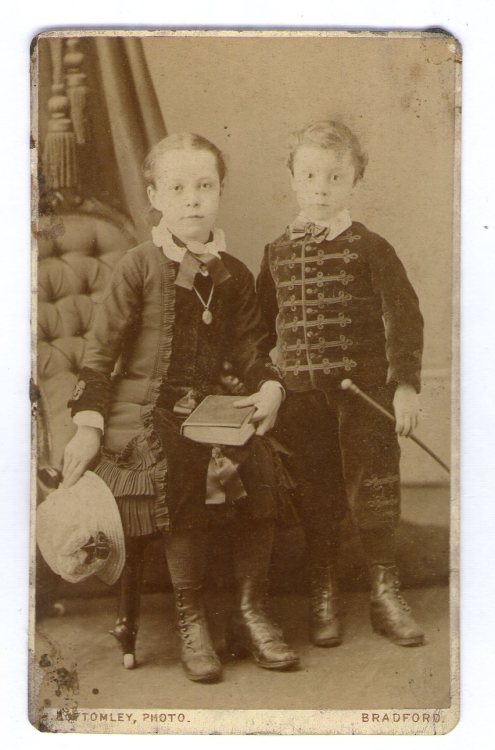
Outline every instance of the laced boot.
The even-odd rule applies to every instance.
[[[221,677],[221,665],[212,643],[207,624],[202,595],[202,588],[190,588],[176,589],[175,593],[179,632],[181,639],[181,661],[188,678],[193,681],[208,683],[218,681]]]
[[[258,666],[266,669],[279,670],[287,670],[299,665],[299,657],[284,641],[282,631],[272,622],[266,611],[267,581],[254,578],[243,578],[238,583],[238,600],[236,614],[231,623],[231,629],[228,639],[228,647],[231,654],[237,657],[241,657],[250,653]]]
[[[398,644],[404,646],[424,645],[424,635],[412,616],[410,608],[400,593],[398,573],[397,567],[393,565],[383,565],[375,564],[370,568],[371,586],[371,608],[370,612],[373,629]]]
[[[109,631],[119,643],[123,656],[123,666],[127,669],[133,669],[136,665],[135,648],[139,622],[141,585],[143,565],[142,560],[133,561],[125,566],[120,581],[118,616],[113,630]]]
[[[310,573],[311,604],[310,609],[310,639],[313,644],[320,647],[333,647],[341,644],[341,626],[339,618],[339,603],[336,573],[334,566],[321,568],[313,566]]]

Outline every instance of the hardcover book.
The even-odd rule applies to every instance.
[[[181,428],[181,432],[183,436],[200,443],[217,444],[235,446],[243,446],[255,432],[255,428],[250,419],[255,411],[255,407],[235,407],[234,403],[239,400],[239,396],[211,395],[206,397],[184,422]]]

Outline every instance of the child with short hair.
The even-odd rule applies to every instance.
[[[265,611],[263,604],[279,500],[274,466],[276,460],[262,436],[273,426],[283,395],[282,379],[268,356],[268,337],[256,299],[254,279],[244,264],[226,251],[224,233],[215,226],[226,169],[221,151],[204,137],[190,133],[173,134],[156,144],[145,161],[144,172],[150,204],[161,214],[160,222],[152,231],[152,239],[125,253],[116,266],[96,310],[79,381],[72,395],[72,412],[78,431],[66,448],[64,458],[64,486],[71,486],[94,461],[94,471],[106,482],[117,500],[125,532],[127,557],[121,581],[118,619],[113,633],[123,649],[125,666],[133,667],[139,615],[139,595],[145,546],[154,534],[163,531],[168,565],[176,599],[182,662],[189,679],[209,683],[221,678],[221,665],[210,638],[202,597],[207,539],[209,484],[215,481],[212,448],[181,437],[180,423],[206,396],[216,391],[224,359],[228,356],[252,393],[257,432],[240,460],[230,463],[236,495],[231,497],[235,541],[234,569],[237,582],[237,605],[233,638],[265,669],[288,669],[299,661]],[[117,360],[121,363],[116,377],[110,378]]]
[[[349,211],[355,186],[364,175],[367,159],[356,136],[341,122],[321,121],[299,131],[292,138],[288,163],[300,213],[284,234],[266,247],[258,282],[259,299],[278,355],[278,363],[290,392],[279,416],[278,433],[295,451],[294,466],[301,488],[299,504],[307,536],[311,577],[311,639],[317,646],[334,646],[342,642],[335,571],[340,526],[347,502],[361,538],[371,577],[371,616],[374,629],[401,645],[421,645],[425,639],[399,592],[395,552],[395,531],[400,517],[399,435],[407,436],[417,425],[424,324],[416,295],[391,244],[350,217]],[[396,425],[339,387],[342,379],[350,378],[386,409],[395,411]]]

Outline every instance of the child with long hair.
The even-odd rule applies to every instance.
[[[90,464],[112,491],[119,507],[126,537],[127,558],[121,582],[118,620],[113,633],[121,644],[127,666],[133,666],[139,611],[139,594],[145,546],[153,535],[163,531],[168,565],[175,593],[183,665],[190,680],[210,682],[220,679],[221,666],[209,635],[202,595],[207,541],[209,483],[214,459],[211,448],[180,436],[180,421],[206,396],[215,392],[224,359],[228,356],[250,391],[257,433],[237,465],[234,529],[236,535],[234,567],[237,584],[237,603],[231,636],[238,649],[250,651],[261,668],[288,669],[299,661],[267,614],[264,605],[278,499],[274,455],[264,435],[273,427],[284,392],[279,373],[268,356],[268,337],[256,299],[253,277],[244,264],[226,251],[224,232],[215,226],[226,170],[223,156],[216,146],[199,135],[184,132],[167,137],[153,148],[145,161],[144,172],[150,204],[162,217],[152,231],[152,239],[127,252],[117,264],[101,301],[97,305],[80,377],[72,398],[72,414],[78,430],[64,452],[64,486],[71,486]],[[111,377],[118,360],[118,373]]]

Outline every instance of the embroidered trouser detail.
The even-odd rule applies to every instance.
[[[291,434],[291,450],[306,457],[306,464],[310,461],[306,444],[326,446],[327,459],[322,453],[318,454],[318,468],[313,466],[313,477],[307,477],[315,485],[315,493],[321,494],[322,487],[332,488],[333,484],[341,480],[336,475],[335,450],[340,452],[344,488],[347,504],[354,522],[361,529],[388,528],[397,526],[400,516],[400,484],[399,469],[400,449],[393,424],[348,392],[333,391],[327,395],[320,391],[289,393],[281,412],[281,430],[284,425],[284,410],[296,428],[286,428]],[[392,409],[393,388],[384,386],[365,389],[368,393],[388,410]],[[329,490],[329,505],[335,502]],[[337,444],[331,447],[329,441]]]
[[[394,424],[372,409],[367,404],[346,392],[337,396],[334,408],[328,409],[329,416],[337,420],[344,479],[349,507],[354,521],[360,529],[397,526],[400,515],[400,485],[399,468],[400,450]],[[370,395],[389,410],[392,410],[393,389],[386,387],[366,389]]]

